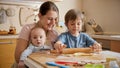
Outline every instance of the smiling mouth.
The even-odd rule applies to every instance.
[[[54,25],[48,25],[48,29],[53,29]]]
[[[73,29],[73,31],[77,31],[77,29]]]
[[[50,28],[54,26],[52,25],[48,25]]]

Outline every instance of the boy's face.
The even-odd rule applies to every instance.
[[[38,46],[44,45],[46,38],[45,32],[41,29],[39,28],[35,29],[31,32],[31,41],[33,45]]]
[[[74,20],[69,20],[67,25],[68,29],[71,34],[76,36],[77,35],[78,35],[82,28],[82,21],[80,17],[77,18],[77,19],[73,21]]]

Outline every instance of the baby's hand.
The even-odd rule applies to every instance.
[[[59,40],[58,43],[57,41],[54,45],[55,50],[56,49],[58,53],[62,53],[62,51],[65,47],[66,49],[66,45],[61,43]]]
[[[25,62],[21,61],[18,63],[18,67],[16,68],[26,68],[24,63]]]

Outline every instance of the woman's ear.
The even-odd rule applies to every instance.
[[[41,18],[41,13],[38,13],[38,17]]]

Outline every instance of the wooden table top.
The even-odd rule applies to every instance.
[[[51,62],[62,61],[66,61],[79,62],[83,61],[89,63],[94,63],[92,62],[97,63],[103,64],[106,63],[106,58],[112,57],[113,58],[117,58],[115,59],[119,62],[117,63],[120,64],[120,53],[118,53],[110,51],[103,51],[99,54],[92,54],[94,53],[89,54],[85,54],[78,52],[80,53],[68,54],[52,54],[54,53],[50,54],[42,53],[40,52],[32,53],[28,58],[37,63],[44,68],[57,68],[59,67],[51,66],[47,65],[46,62]],[[66,65],[71,67],[69,68],[76,68],[76,66],[74,65]],[[80,68],[84,68],[84,64],[83,66],[76,65],[80,67]]]

